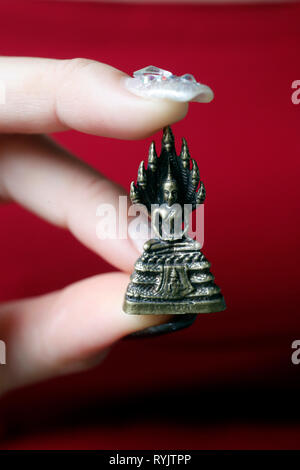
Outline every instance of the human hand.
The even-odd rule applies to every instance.
[[[0,106],[0,203],[15,201],[52,224],[69,230],[81,242],[121,271],[102,274],[76,283],[56,292],[34,298],[7,302],[0,305],[0,339],[5,341],[7,348],[7,364],[0,369],[0,393],[22,385],[64,373],[78,371],[89,367],[102,359],[111,345],[123,336],[166,321],[166,316],[143,316],[127,315],[122,312],[122,302],[133,264],[139,254],[131,239],[101,241],[96,237],[95,224],[96,207],[103,203],[113,204],[117,210],[119,196],[125,194],[123,189],[60,147],[44,134],[72,129],[91,134],[124,139],[138,139],[147,137],[166,125],[171,124],[183,118],[188,111],[188,103],[164,100],[152,101],[131,94],[123,85],[125,74],[105,64],[85,59],[59,60],[31,58],[0,57],[1,80],[5,83],[6,90],[5,103]]]

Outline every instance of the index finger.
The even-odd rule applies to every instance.
[[[0,57],[0,79],[3,90],[3,98],[0,108],[0,132],[11,133],[46,133],[66,130],[71,128],[86,133],[124,139],[135,139],[147,137],[166,125],[179,121],[187,114],[188,104],[184,102],[178,102],[162,99],[154,101],[137,96],[126,89],[124,85],[126,74],[108,65],[96,61],[85,59],[58,60],[52,59],[21,57]]]

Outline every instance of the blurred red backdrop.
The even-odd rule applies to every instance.
[[[300,431],[296,397],[299,392],[300,367],[291,363],[291,341],[300,339],[299,288],[299,141],[300,105],[291,103],[292,82],[300,78],[299,46],[300,42],[300,4],[258,6],[141,5],[77,2],[27,2],[2,1],[0,9],[0,41],[2,54],[60,58],[87,57],[107,63],[130,73],[151,63],[179,74],[191,73],[215,90],[215,100],[209,105],[192,104],[185,120],[173,127],[179,145],[181,136],[187,137],[192,157],[197,159],[208,194],[205,209],[205,235],[204,252],[212,263],[212,269],[229,305],[225,312],[200,316],[190,329],[160,338],[120,342],[101,366],[90,372],[61,378],[14,392],[2,400],[1,408],[6,432],[0,448],[197,449],[252,448],[299,448]],[[19,207],[10,205],[1,207],[1,272],[0,295],[2,300],[45,293],[77,280],[112,268],[82,246],[67,233],[47,224]],[[145,156],[150,141],[121,141],[68,132],[53,136],[61,143],[112,179],[118,166],[118,181],[127,189],[141,159]]]

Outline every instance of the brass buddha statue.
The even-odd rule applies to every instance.
[[[154,237],[146,242],[143,247],[144,251],[135,264],[135,268],[126,292],[123,309],[128,314],[180,314],[217,312],[226,308],[224,299],[219,288],[214,282],[214,277],[210,271],[210,264],[200,250],[200,243],[187,236],[189,226],[190,214],[199,204],[203,204],[206,196],[204,184],[200,181],[199,170],[196,162],[192,159],[192,165],[186,141],[184,138],[179,158],[176,154],[173,134],[170,127],[166,127],[163,134],[161,156],[157,156],[153,141],[149,150],[148,166],[146,170],[142,161],[138,171],[137,184],[131,183],[130,196],[133,204],[143,204],[151,215],[151,223]]]

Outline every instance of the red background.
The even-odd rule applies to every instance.
[[[300,78],[300,4],[256,6],[120,5],[116,4],[27,2],[2,2],[0,9],[0,41],[2,54],[61,58],[86,57],[105,62],[129,73],[150,64],[160,66],[179,74],[190,72],[215,90],[215,100],[209,105],[191,105],[187,118],[173,127],[178,142],[183,135],[187,138],[192,156],[197,159],[208,194],[205,209],[205,237],[204,252],[211,262],[217,282],[222,288],[228,307],[225,312],[199,317],[193,327],[173,335],[152,339],[121,341],[102,365],[93,371],[50,381],[15,392],[2,400],[1,407],[5,433],[0,448],[197,449],[258,448],[299,448],[300,437],[298,396],[300,367],[291,363],[291,341],[300,339],[298,255],[299,225],[299,131],[300,105],[291,104],[292,82]],[[82,246],[67,233],[47,224],[19,207],[1,206],[0,294],[1,300],[45,293],[77,280],[112,268]],[[109,177],[113,177],[118,166],[117,180],[127,188],[147,150],[149,141],[129,142],[67,132],[54,137]]]

